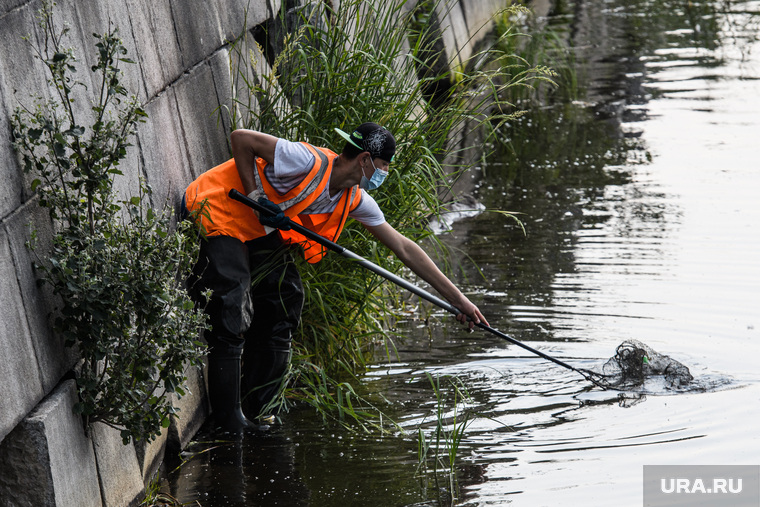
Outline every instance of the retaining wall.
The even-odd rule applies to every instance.
[[[161,437],[149,445],[123,445],[117,431],[98,424],[86,435],[80,419],[71,410],[78,397],[71,373],[77,358],[50,329],[49,315],[54,306],[51,295],[37,285],[32,255],[25,245],[33,228],[40,237],[40,252],[50,239],[51,223],[30,191],[30,177],[22,172],[10,143],[10,116],[19,103],[31,105],[30,95],[50,96],[46,71],[22,37],[29,35],[33,44],[42,37],[35,18],[41,4],[39,0],[0,0],[0,506],[111,506],[136,504],[168,446],[184,447],[208,414],[202,371],[195,369],[189,372],[192,394],[180,400],[180,414]],[[132,59],[138,64],[124,67],[126,88],[137,94],[150,118],[139,127],[136,139],[121,167],[126,175],[118,181],[122,193],[135,188],[140,175],[154,188],[154,195],[176,202],[187,184],[199,174],[229,157],[228,125],[217,121],[217,107],[230,104],[230,54],[227,41],[240,34],[244,28],[251,29],[278,16],[282,0],[58,0],[54,13],[56,23],[67,23],[71,28],[67,45],[73,46],[83,69],[96,62],[93,33],[106,33],[110,21],[117,26]],[[505,5],[505,0],[453,0],[439,11],[444,47],[449,55],[469,56],[493,13]],[[77,105],[88,104],[87,91],[79,88]],[[259,66],[267,63],[261,56]]]

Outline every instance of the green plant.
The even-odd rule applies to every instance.
[[[461,383],[454,377],[446,377],[454,397],[452,401],[452,409],[447,408],[448,401],[445,389],[441,387],[441,378],[426,372],[427,377],[433,389],[436,400],[436,422],[434,428],[427,437],[423,428],[424,420],[418,428],[418,470],[428,471],[428,462],[433,461],[433,475],[437,484],[440,473],[445,476],[448,493],[453,502],[458,496],[458,488],[456,470],[457,457],[461,442],[467,428],[471,421],[469,413],[466,409],[461,415],[459,411],[461,402],[466,402],[468,396]]]
[[[333,421],[345,426],[350,422],[355,423],[366,432],[377,431],[383,433],[392,429],[400,429],[394,422],[385,418],[389,425],[386,429],[382,410],[359,393],[350,382],[340,381],[329,376],[325,368],[321,368],[311,363],[305,358],[300,358],[298,367],[291,370],[291,374],[299,375],[299,379],[288,379],[291,385],[298,385],[300,389],[291,389],[287,400],[283,394],[282,399],[273,402],[286,405],[291,401],[300,401],[312,406],[322,418],[324,422]],[[350,380],[355,380],[351,372],[347,372]]]
[[[146,487],[145,496],[139,507],[182,507],[182,503],[171,495],[160,490],[161,488],[160,477],[158,474]]]
[[[374,196],[390,224],[415,241],[429,240],[436,249],[443,249],[427,227],[427,216],[440,213],[444,195],[451,193],[451,186],[469,167],[467,152],[484,149],[490,135],[503,123],[523,113],[505,100],[504,90],[550,77],[547,69],[530,66],[493,46],[457,65],[437,49],[442,32],[430,21],[436,2],[423,2],[411,9],[403,2],[369,2],[346,0],[335,10],[322,3],[313,3],[297,14],[297,29],[291,13],[282,12],[283,27],[276,24],[252,41],[247,32],[232,44],[231,61],[233,102],[226,110],[233,128],[252,128],[278,136],[341,150],[343,143],[332,127],[349,129],[363,121],[376,121],[395,133],[398,150],[389,178]],[[307,298],[300,334],[296,339],[293,370],[290,395],[320,403],[337,399],[339,383],[364,368],[375,347],[385,345],[389,354],[393,348],[393,335],[384,319],[407,304],[406,295],[383,284],[383,280],[355,265],[329,255],[316,266],[301,266]],[[339,241],[348,248],[396,272],[403,266],[372,238],[365,229],[350,223]],[[481,129],[487,141],[474,147],[457,145],[457,140],[466,131]],[[330,392],[330,398],[318,393]]]
[[[188,365],[198,364],[204,348],[197,338],[206,318],[196,310],[181,284],[197,256],[197,232],[188,220],[172,227],[172,210],[166,203],[158,213],[149,206],[150,188],[141,179],[138,194],[119,201],[114,188],[114,177],[122,174],[118,166],[125,157],[131,135],[147,115],[122,84],[120,64],[131,63],[115,29],[104,35],[95,35],[98,60],[91,70],[100,81],[87,127],[78,117],[89,115],[75,109],[74,88],[84,86],[76,78],[74,50],[62,46],[68,28],[55,29],[52,17],[52,3],[45,1],[40,12],[41,47],[34,49],[50,73],[50,84],[58,94],[49,100],[36,99],[34,109],[19,107],[12,116],[14,145],[21,158],[24,170],[35,175],[31,186],[53,221],[54,233],[51,252],[39,252],[33,241],[30,245],[42,261],[39,266],[42,280],[51,286],[60,303],[53,327],[82,357],[77,378],[80,400],[74,407],[88,423],[101,422],[120,429],[124,442],[134,439],[153,439],[167,426],[175,410],[171,394],[184,395],[185,372]]]
[[[568,47],[566,30],[536,19],[528,9],[507,10],[495,17],[495,32],[497,36],[496,46],[505,54],[509,54],[531,66],[550,66],[551,81],[539,81],[537,86],[514,86],[508,88],[507,93],[510,102],[528,107],[528,103],[536,103],[544,105],[554,99],[567,102],[579,99],[583,92],[580,88],[575,62],[575,55]],[[508,36],[519,32],[520,36]],[[547,86],[541,86],[544,82]]]

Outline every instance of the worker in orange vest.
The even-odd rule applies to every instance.
[[[275,396],[289,361],[292,335],[298,325],[304,300],[301,279],[292,256],[302,252],[308,262],[318,262],[325,254],[323,247],[288,229],[286,217],[335,242],[349,217],[357,220],[411,269],[463,313],[455,317],[463,323],[470,319],[469,326],[486,321],[480,311],[437,267],[422,249],[387,223],[378,205],[367,192],[380,186],[387,175],[397,147],[395,139],[387,129],[371,122],[362,124],[350,134],[335,129],[347,141],[340,154],[302,142],[293,142],[253,130],[236,130],[231,135],[232,159],[206,172],[189,185],[182,200],[185,213],[204,207],[204,212],[196,215],[206,229],[207,237],[202,243],[198,261],[188,285],[193,299],[204,307],[210,321],[210,329],[204,334],[209,347],[209,393],[215,426],[224,431],[238,432],[252,425],[244,412],[253,419]],[[227,196],[233,187],[278,214],[272,217],[259,216],[252,209]]]

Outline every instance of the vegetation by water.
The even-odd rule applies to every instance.
[[[261,56],[256,57],[249,37],[242,36],[234,43],[233,62],[235,103],[228,110],[233,128],[247,127],[341,151],[343,142],[332,127],[349,130],[362,121],[375,121],[389,128],[397,138],[397,152],[388,181],[374,195],[390,224],[414,240],[432,239],[425,217],[441,212],[441,196],[470,166],[453,166],[443,160],[466,159],[464,153],[477,147],[460,148],[452,141],[464,131],[482,130],[486,140],[506,122],[520,116],[522,111],[510,101],[506,89],[529,86],[552,75],[548,68],[530,64],[505,50],[504,40],[520,36],[507,30],[497,43],[458,64],[437,47],[441,34],[436,21],[436,2],[422,2],[410,10],[401,2],[370,3],[353,0],[340,3],[338,10],[312,4],[293,21],[292,14],[281,13],[284,26],[274,26],[256,38]],[[370,426],[380,421],[371,401],[360,398],[346,381],[364,368],[374,348],[380,346],[393,356],[394,342],[389,321],[405,304],[405,295],[388,286],[378,276],[333,256],[328,256],[316,266],[301,266],[308,297],[286,390],[278,402],[286,407],[292,399],[311,403],[324,417],[362,421]],[[360,227],[349,224],[340,240],[342,245],[395,272],[402,267]],[[270,70],[260,76],[250,73],[266,57]],[[515,15],[525,12],[523,7],[512,7],[505,12]]]
[[[137,125],[147,116],[122,83],[120,65],[131,63],[115,29],[103,35],[95,35],[99,61],[92,69],[99,83],[91,110],[93,121],[87,125],[73,107],[75,88],[84,89],[72,49],[64,46],[68,28],[55,28],[51,2],[45,1],[39,17],[43,40],[34,48],[50,74],[50,84],[59,94],[50,100],[35,99],[35,106],[18,108],[13,117],[14,146],[21,157],[25,171],[35,176],[31,187],[55,224],[50,250],[34,242],[30,245],[38,256],[40,276],[60,302],[53,329],[63,337],[67,346],[75,348],[82,360],[76,379],[80,400],[74,407],[88,425],[99,421],[120,430],[125,444],[131,439],[152,440],[168,427],[175,410],[173,397],[185,395],[186,367],[199,364],[204,348],[197,340],[206,319],[186,295],[182,282],[197,257],[197,233],[189,222],[172,227],[173,209],[166,204],[156,212],[149,204],[150,188],[141,180],[138,194],[119,201],[113,186]]]
[[[452,504],[458,499],[459,495],[457,477],[457,458],[460,444],[471,421],[471,414],[468,410],[466,404],[468,396],[465,386],[454,377],[446,376],[442,378],[426,373],[436,398],[435,426],[430,433],[426,434],[423,428],[424,421],[419,427],[417,437],[419,466],[418,471],[422,473],[423,477],[427,474],[431,475],[438,491],[445,490]],[[440,478],[445,479],[442,486]],[[432,463],[432,470],[428,469]]]

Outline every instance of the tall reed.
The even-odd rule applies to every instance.
[[[466,409],[465,405],[469,397],[460,380],[455,377],[444,376],[449,386],[441,386],[441,377],[425,372],[433,390],[436,400],[436,416],[435,425],[430,434],[426,436],[422,423],[418,428],[418,472],[431,472],[439,493],[446,491],[452,506],[459,497],[459,487],[457,477],[457,458],[461,442],[467,428],[471,421],[471,414]],[[433,464],[432,470],[428,470],[428,464],[431,460]],[[439,484],[442,476],[445,481],[445,485]],[[453,392],[453,401],[449,398]]]
[[[302,140],[340,152],[345,142],[333,131],[334,126],[348,131],[364,121],[374,121],[387,127],[397,138],[397,153],[385,185],[373,194],[390,224],[415,241],[431,237],[426,217],[440,213],[441,197],[468,167],[452,160],[462,160],[463,151],[484,150],[484,145],[462,147],[452,141],[467,131],[481,130],[486,138],[501,124],[521,114],[503,93],[510,87],[525,86],[550,77],[550,72],[504,52],[497,43],[462,62],[438,49],[442,33],[437,22],[447,10],[443,2],[427,0],[414,3],[343,0],[335,11],[323,2],[280,14],[281,23],[239,38],[232,44],[231,59],[233,102],[227,110],[232,128],[250,128],[293,140]],[[402,301],[397,290],[391,286],[380,290],[383,279],[339,257],[329,255],[316,266],[301,265],[307,299],[286,392],[280,403],[294,397],[312,403],[324,416],[365,420],[374,410],[342,382],[363,369],[376,346],[393,347],[393,337],[384,321]],[[358,224],[349,223],[339,241],[342,245],[394,272],[403,267]],[[521,7],[510,7],[511,13],[525,10]],[[503,37],[515,37],[519,34],[508,32]]]

